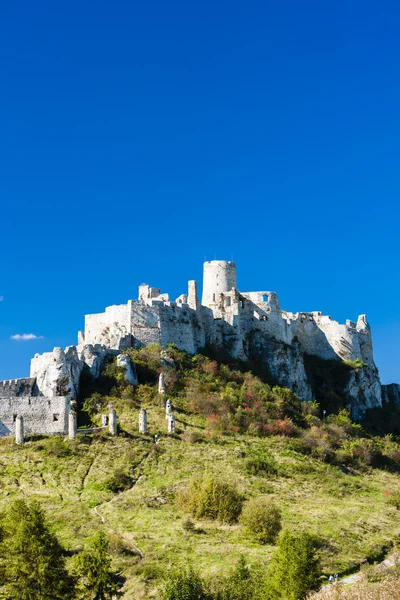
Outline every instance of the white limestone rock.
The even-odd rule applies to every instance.
[[[131,361],[128,355],[124,354],[119,354],[117,357],[117,365],[124,368],[127,381],[132,385],[138,385],[137,376]]]
[[[67,396],[71,398],[76,398],[78,393],[79,381],[83,366],[83,362],[79,358],[76,346],[70,346],[65,349],[65,351],[61,348],[56,348],[51,352],[43,353],[42,355],[36,354],[31,361],[31,366],[30,371],[31,377],[36,377],[37,386],[41,394],[48,397]]]
[[[345,389],[345,393],[349,401],[349,407],[352,417],[357,420],[362,420],[367,409],[382,407],[382,389],[378,372],[376,367],[365,367],[363,368],[355,369],[351,372],[348,383]]]

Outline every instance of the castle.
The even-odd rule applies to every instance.
[[[354,417],[360,419],[368,408],[381,407],[383,402],[400,400],[400,386],[381,386],[378,373],[373,357],[371,330],[365,315],[359,315],[357,322],[349,320],[341,324],[318,312],[305,312],[291,313],[281,309],[277,293],[268,291],[244,292],[237,290],[235,262],[214,260],[204,263],[203,291],[200,303],[196,281],[189,281],[188,290],[174,301],[159,289],[143,284],[139,286],[138,300],[129,300],[126,304],[107,307],[104,313],[86,315],[84,331],[78,333],[78,345],[34,356],[31,362],[30,378],[0,383],[0,436],[14,431],[16,414],[23,415],[27,433],[66,433],[70,402],[77,397],[81,372],[87,367],[95,378],[112,355],[116,356],[120,365],[124,366],[129,382],[137,384],[134,368],[123,351],[128,348],[157,343],[164,346],[172,343],[192,354],[206,347],[217,349],[238,359],[255,362],[267,370],[272,378],[281,385],[293,389],[300,398],[307,401],[313,400],[315,391],[307,373],[306,357],[312,356],[324,361],[357,361],[362,368],[352,368],[343,392]]]

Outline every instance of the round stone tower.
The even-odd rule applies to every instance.
[[[209,306],[215,303],[218,299],[219,294],[231,291],[232,288],[236,288],[236,267],[235,262],[214,260],[213,261],[204,262],[203,283],[202,305]]]

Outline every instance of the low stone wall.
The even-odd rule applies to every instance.
[[[25,434],[66,434],[68,430],[68,422],[69,400],[67,397],[57,396],[49,398],[44,396],[14,396],[2,397],[0,394],[0,436],[15,435],[15,424],[17,415],[21,415],[23,418]]]

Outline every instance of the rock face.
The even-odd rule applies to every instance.
[[[382,406],[382,388],[376,367],[369,366],[359,369],[353,369],[349,377],[349,381],[344,391],[344,395],[348,402],[348,407],[352,415],[355,420],[362,420],[367,409],[375,408]]]
[[[79,391],[79,382],[82,371],[85,367],[89,370],[93,377],[97,378],[102,370],[110,359],[117,355],[119,352],[101,345],[97,345],[69,346],[64,350],[60,348],[56,348],[51,352],[35,355],[31,362],[31,377],[35,378],[37,387],[41,394],[49,397],[60,396],[67,396],[72,399],[76,399]]]
[[[382,395],[383,403],[386,404],[392,403],[396,407],[400,407],[400,385],[395,383],[391,384],[385,385],[382,386]]]
[[[126,378],[128,382],[132,385],[137,385],[138,383],[136,372],[128,355],[124,354],[117,355],[117,365],[124,368]]]
[[[36,378],[36,383],[41,395],[49,397],[64,396],[68,396],[72,398],[76,398],[78,393],[79,381],[83,366],[83,361],[79,358],[77,348],[73,346],[65,348],[65,352],[62,348],[56,348],[51,352],[45,353],[41,355],[37,354],[32,360],[30,374],[32,378]]]

